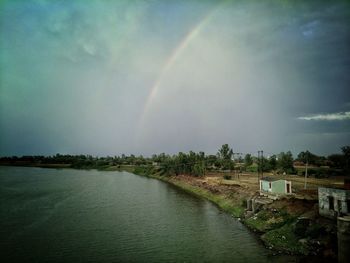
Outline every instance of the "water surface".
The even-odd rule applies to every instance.
[[[290,258],[272,257],[270,253],[246,227],[229,215],[220,211],[216,206],[209,202],[193,196],[163,182],[123,172],[107,172],[66,169],[52,169],[14,167],[0,167],[0,236],[1,258],[6,261],[49,262],[160,262],[279,262],[294,259]]]

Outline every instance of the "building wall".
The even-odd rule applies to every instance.
[[[285,194],[286,192],[286,184],[285,180],[280,180],[272,182],[272,193],[276,193]]]
[[[344,214],[349,213],[348,208],[347,200],[349,200],[350,198],[350,190],[348,190],[329,188],[319,187],[318,189],[319,205],[319,214],[323,216],[331,218],[335,218],[337,216],[342,213]],[[333,209],[330,209],[329,197],[333,197]]]
[[[268,192],[270,191],[269,184],[271,182],[265,181],[260,181],[262,186],[262,189],[261,190]]]
[[[266,192],[274,193],[279,194],[287,194],[286,183],[289,183],[290,187],[290,194],[291,192],[291,182],[285,180],[281,180],[273,181],[272,182],[268,181],[260,180],[260,190]],[[271,187],[270,189],[270,185],[271,183]]]

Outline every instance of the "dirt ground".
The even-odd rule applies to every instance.
[[[219,189],[217,190],[224,193],[226,188],[226,190],[234,188],[239,189],[249,194],[253,194],[259,192],[259,179],[257,173],[244,173],[240,174],[230,173],[225,173],[225,174],[233,176],[231,180],[225,180],[223,177],[224,173],[216,172],[208,172],[204,178],[198,178],[182,176],[182,179],[187,178],[186,181],[192,181],[192,184],[201,184],[201,186],[206,185]],[[292,175],[275,175],[266,173],[265,176],[273,177],[277,179],[284,179],[292,182],[292,188],[293,196],[298,199],[314,200],[318,200],[318,187],[322,186],[335,188],[343,186],[344,177],[335,177],[323,179],[313,178],[306,178],[306,189],[304,188],[305,178],[300,176]]]
[[[238,177],[234,177],[230,180],[225,180],[221,173],[212,173],[204,177],[196,177],[184,175],[175,176],[174,180],[179,180],[191,185],[203,188],[210,191],[212,193],[226,196],[231,199],[236,200],[245,200],[248,198],[259,195],[258,178],[256,174],[243,174]],[[266,207],[269,209],[278,209],[276,210],[284,209],[291,215],[301,215],[309,212],[313,215],[308,216],[314,217],[317,213],[317,208],[314,206],[318,204],[317,189],[317,185],[328,185],[333,182],[315,179],[310,179],[313,183],[310,189],[304,190],[304,184],[298,181],[299,177],[294,180],[294,177],[284,176],[285,179],[292,181],[292,191],[297,193],[290,196],[282,198],[271,203]],[[333,181],[337,183],[341,180],[339,178]]]

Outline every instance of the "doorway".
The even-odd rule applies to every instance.
[[[290,184],[288,182],[286,186],[287,186],[287,193],[290,193]]]

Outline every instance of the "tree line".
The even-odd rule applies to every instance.
[[[130,155],[99,157],[88,155],[66,155],[58,154],[51,156],[24,156],[0,157],[0,164],[5,165],[32,165],[61,164],[68,165],[73,168],[88,169],[102,169],[107,167],[128,165],[155,170],[161,174],[166,175],[174,175],[185,174],[193,176],[203,176],[208,171],[224,171],[255,172],[259,169],[265,172],[270,172],[292,174],[297,174],[301,171],[296,168],[308,164],[310,167],[310,173],[312,174],[312,167],[327,168],[328,175],[347,174],[350,170],[350,146],[345,146],[341,148],[341,153],[327,156],[319,156],[308,151],[300,152],[295,159],[290,151],[259,158],[251,154],[239,155],[236,159],[233,150],[228,144],[224,144],[218,150],[216,154],[207,155],[203,152],[195,152],[191,151],[187,153],[180,152],[177,154],[171,155],[163,153],[159,154],[155,154],[149,157]],[[318,168],[318,172],[323,170]]]

